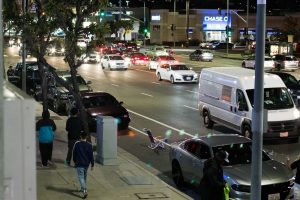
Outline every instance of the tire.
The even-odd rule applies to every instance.
[[[208,111],[204,110],[203,113],[203,119],[204,125],[205,127],[210,129],[211,128],[212,128],[214,123],[210,118]]]
[[[243,136],[251,139],[252,138],[252,134],[250,125],[246,124],[244,126],[243,124],[242,130],[242,134]]]
[[[53,104],[53,109],[55,113],[59,113],[60,109],[59,99],[58,101],[58,99],[54,99]]]
[[[161,78],[161,77],[160,73],[157,74],[158,80],[159,81],[163,80]]]
[[[170,79],[171,83],[174,84],[175,84],[175,81],[173,76],[171,76]]]
[[[101,65],[102,69],[104,69],[104,66],[102,62]]]
[[[184,184],[184,180],[181,168],[178,162],[174,161],[172,165],[172,177],[174,182],[177,187],[182,187]]]
[[[246,68],[245,63],[243,61],[242,66],[244,68]]]

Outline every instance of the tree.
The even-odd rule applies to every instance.
[[[15,28],[16,24],[15,23],[20,20],[18,20],[20,16],[19,15],[21,12],[19,7],[18,6],[16,1],[14,0],[7,0],[3,2],[3,32],[4,34],[9,30],[13,28]]]
[[[296,41],[300,40],[300,25],[297,19],[291,16],[286,16],[283,23],[283,28],[275,30],[276,34],[274,36],[276,40],[283,42],[287,42],[288,38],[288,35],[294,35],[294,40]]]

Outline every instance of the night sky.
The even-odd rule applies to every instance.
[[[267,9],[277,10],[280,9],[295,11],[297,10],[300,11],[300,0],[267,0]],[[219,7],[226,10],[226,4],[227,0],[190,0],[190,9],[196,8],[201,9],[216,9]],[[173,4],[174,0],[145,0],[146,4],[146,7],[154,9],[169,9],[167,8],[173,9]],[[229,0],[229,5],[231,9],[246,9],[247,0]],[[122,7],[127,5],[126,1],[128,1],[128,7],[143,7],[144,0],[122,0]],[[256,5],[258,0],[249,0],[250,7],[250,12],[255,12]],[[186,1],[184,0],[177,0],[176,8],[181,9],[185,9],[185,5]],[[111,0],[110,2],[114,5],[119,6],[119,0]]]

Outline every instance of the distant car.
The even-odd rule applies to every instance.
[[[213,49],[227,49],[227,43],[225,42],[221,42],[219,43],[214,46],[213,45]],[[228,43],[228,49],[232,49],[232,48],[234,44],[232,43]]]
[[[183,82],[190,83],[197,83],[198,81],[198,74],[189,68],[183,63],[175,63],[173,64],[163,64],[159,66],[156,70],[156,74],[158,78],[159,81],[163,80],[169,80],[172,84],[180,82],[183,83]]]
[[[246,68],[255,69],[255,56],[251,56],[245,60],[243,60],[242,65],[242,67]],[[274,60],[270,57],[269,56],[265,56],[264,67],[265,70],[270,70],[275,68],[275,64]]]
[[[299,108],[300,104],[300,82],[292,75],[288,73],[282,72],[278,72],[272,71],[274,72],[268,72],[270,73],[278,75],[283,81],[290,92],[294,100],[294,101]]]
[[[87,113],[89,130],[92,132],[96,132],[96,116],[99,115],[106,116],[110,116],[114,117],[117,121],[118,125],[118,129],[124,129],[128,128],[128,126],[131,120],[128,111],[122,106],[123,102],[119,102],[115,97],[108,93],[104,92],[87,92],[81,94],[82,102]]]
[[[171,149],[169,154],[172,171],[172,176],[175,183],[178,187],[182,186],[184,183],[189,182],[199,183],[203,176],[203,172],[204,162],[208,159],[214,157],[217,152],[223,150],[229,153],[229,163],[225,163],[223,169],[224,173],[224,177],[230,189],[230,198],[235,199],[250,199],[251,177],[252,144],[250,139],[234,134],[215,134],[207,136],[202,136],[199,138],[188,139],[177,143],[171,144]],[[293,194],[292,188],[294,184],[294,174],[283,164],[277,161],[273,160],[263,151],[262,154],[262,166],[261,189],[262,199],[288,199],[292,198]]]
[[[169,52],[163,47],[165,46],[151,46],[150,48],[145,51],[145,54],[149,57],[151,58],[155,56],[169,56]]]
[[[291,70],[295,70],[299,68],[299,62],[295,56],[291,55],[287,55],[277,54],[278,55],[274,55],[273,58],[275,62],[275,65],[276,69],[280,70],[281,69]]]
[[[220,43],[220,41],[218,40],[211,40],[213,41],[201,42],[199,46],[201,47],[199,48],[208,49],[214,49],[216,45]]]
[[[200,49],[196,50],[189,55],[189,59],[191,60],[204,61],[212,61],[213,59],[213,55],[210,51],[206,50],[200,50],[202,49],[198,50]]]
[[[170,56],[156,56],[152,58],[148,64],[148,69],[150,70],[155,69],[155,71],[158,67],[159,66],[163,64],[173,64],[178,62],[174,57]]]
[[[50,46],[47,50],[47,55],[50,56],[64,56],[65,54],[65,48],[62,46]]]
[[[84,62],[82,63],[99,63],[100,61],[100,56],[97,52],[95,53],[84,54],[83,53],[82,58],[81,60]]]
[[[168,52],[171,57],[174,53],[174,52],[170,46],[163,46],[163,47],[166,51],[167,52]]]
[[[129,63],[126,61],[125,61],[123,57],[119,55],[110,54],[108,55],[104,55],[100,60],[100,64],[103,70],[104,69],[110,69],[108,70],[118,69],[127,70],[128,68]]]
[[[23,56],[23,47],[21,46],[18,52],[19,57],[20,56]],[[32,56],[32,55],[31,51],[27,49],[26,52],[26,57],[31,56]]]
[[[137,52],[133,52],[128,55],[130,61],[132,65],[148,65],[149,61],[149,60],[148,56],[147,56],[142,53]]]
[[[139,48],[136,43],[131,42],[127,42],[126,44],[125,42],[125,47],[127,51],[131,52],[135,52],[139,51]]]

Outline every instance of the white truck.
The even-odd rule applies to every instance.
[[[236,67],[217,67],[211,68],[203,69],[200,75],[199,82],[199,97],[198,106],[200,113],[203,117],[204,125],[208,128],[212,128],[214,123],[220,124],[237,131],[243,135],[250,138],[252,137],[251,129],[252,113],[254,102],[254,93],[255,71],[248,69]],[[267,112],[267,124],[266,131],[264,134],[264,138],[279,138],[283,137],[298,138],[300,132],[299,119],[300,115],[287,88],[279,76],[273,74],[265,73],[264,78],[264,108]]]

